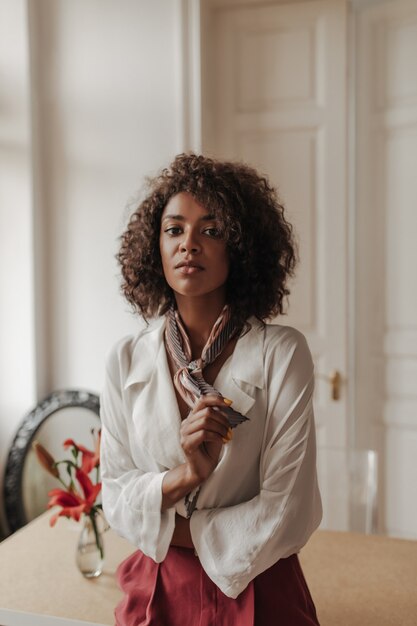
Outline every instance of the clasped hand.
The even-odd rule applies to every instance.
[[[226,414],[222,409],[226,405],[230,405],[231,401],[216,395],[206,395],[200,397],[186,419],[182,421],[180,432],[180,441],[192,476],[201,483],[211,475],[217,465],[223,444],[228,442],[232,437],[232,432]]]

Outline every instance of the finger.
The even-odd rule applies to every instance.
[[[233,431],[231,427],[229,427],[227,433],[227,435],[222,439],[223,443],[227,444],[228,443],[232,440],[233,436]]]
[[[199,426],[203,428],[207,425],[207,426],[212,423],[217,423],[227,429],[230,426],[228,418],[226,413],[223,413],[220,409],[216,409],[216,407],[207,407],[194,414],[190,414],[182,423],[182,428],[188,428],[191,424],[195,429],[195,425]]]
[[[204,429],[208,432],[215,432],[219,434],[223,437],[227,435],[229,427],[229,425],[226,419],[220,420],[218,415],[214,418],[204,416],[195,420],[183,420],[181,427],[181,434],[186,436]]]
[[[232,401],[226,398],[226,400],[222,395],[210,394],[202,395],[196,402],[193,408],[193,411],[197,411],[206,406],[217,406],[219,407],[230,406]]]
[[[225,410],[227,406],[220,404],[213,405],[204,405],[196,407],[188,414],[187,419],[193,421],[203,418],[212,418],[221,422],[227,419],[227,415]]]
[[[185,438],[181,438],[181,445],[183,449],[186,454],[191,454],[196,451],[205,442],[212,442],[221,443],[223,442],[223,438],[220,434],[212,432],[201,430],[197,432],[190,435]]]

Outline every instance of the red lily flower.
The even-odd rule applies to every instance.
[[[101,489],[101,483],[93,484],[86,473],[81,469],[76,469],[76,477],[82,489],[84,495],[84,499],[77,492],[70,492],[60,489],[54,489],[49,492],[50,500],[48,504],[48,508],[55,506],[62,506],[61,511],[51,517],[50,522],[50,526],[54,526],[59,516],[65,516],[70,517],[79,522],[82,513],[89,514],[94,505],[97,496]]]
[[[59,516],[64,516],[73,518],[75,521],[79,521],[82,513],[85,511],[85,505],[77,494],[70,493],[60,489],[54,489],[49,492],[50,500],[47,506],[48,509],[54,506],[62,506],[61,510],[50,518],[50,527],[54,526]]]
[[[94,485],[86,473],[81,469],[76,469],[76,477],[83,490],[85,498],[85,502],[89,505],[89,510],[85,512],[89,513],[101,489],[101,482]]]
[[[88,474],[96,467],[100,464],[100,447],[101,431],[99,431],[97,437],[94,451],[88,449],[82,445],[76,443],[73,439],[69,439],[65,440],[63,444],[64,448],[75,447],[82,455],[81,467],[84,472]]]

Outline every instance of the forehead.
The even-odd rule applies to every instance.
[[[209,210],[206,208],[188,192],[180,192],[170,198],[165,207],[162,214],[162,219],[165,219],[169,217],[197,218],[205,218],[209,217]],[[212,214],[210,217],[214,217]]]

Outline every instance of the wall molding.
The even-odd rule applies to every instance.
[[[176,46],[178,53],[177,64],[179,73],[178,88],[178,95],[180,124],[178,138],[178,152],[185,151],[192,151],[200,153],[202,148],[201,128],[202,122],[201,109],[202,105],[201,100],[201,0],[176,0],[176,12],[177,18],[176,29]]]

